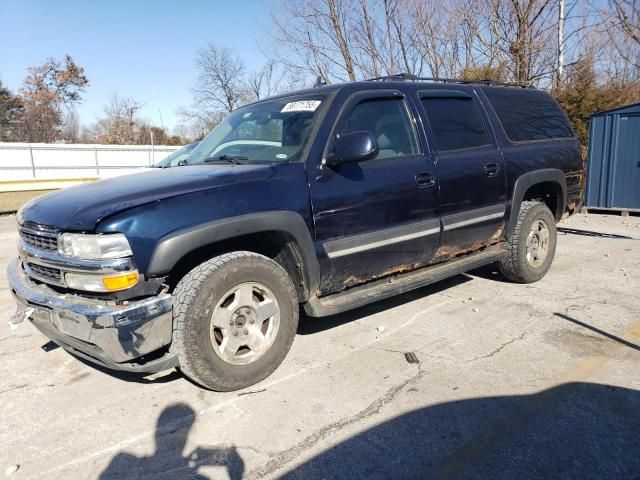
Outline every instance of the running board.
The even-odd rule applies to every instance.
[[[312,297],[304,306],[306,314],[313,317],[319,317],[337,314],[437,282],[458,274],[492,263],[507,253],[501,243],[487,248],[481,251],[470,254],[438,264],[421,268],[411,272],[398,274],[351,288],[341,292],[323,297]]]

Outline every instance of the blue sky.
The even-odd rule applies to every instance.
[[[269,9],[270,2],[258,0],[214,1],[196,0],[144,0],[72,1],[0,0],[0,22],[2,33],[0,44],[0,80],[13,91],[17,91],[30,66],[39,64],[48,57],[60,59],[68,52],[83,68],[91,83],[84,95],[84,102],[77,108],[82,123],[92,123],[102,112],[104,105],[116,91],[121,96],[130,96],[144,103],[140,116],[160,126],[159,107],[166,127],[173,128],[178,121],[175,108],[191,104],[190,88],[196,75],[194,63],[197,50],[209,41],[233,48],[245,62],[249,70],[259,68],[266,60],[258,45],[264,42],[270,22]]]

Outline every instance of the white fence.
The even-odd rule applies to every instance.
[[[0,181],[43,179],[68,179],[117,176],[149,166],[163,159],[179,147],[175,146],[67,144],[15,143],[0,143]]]

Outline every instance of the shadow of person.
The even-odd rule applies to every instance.
[[[233,480],[242,478],[245,468],[244,462],[234,446],[228,447],[198,447],[189,453],[184,454],[189,432],[196,418],[195,411],[186,404],[180,403],[166,407],[161,413],[158,419],[155,431],[155,451],[152,455],[139,457],[129,453],[121,452],[115,455],[108,466],[100,475],[100,480],[131,479],[191,479],[202,480],[209,478],[198,473],[199,468],[205,466],[218,466],[226,468],[229,478]]]

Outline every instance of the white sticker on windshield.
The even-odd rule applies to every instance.
[[[282,108],[281,113],[285,112],[308,111],[312,112],[316,110],[319,105],[321,104],[321,100],[309,100],[305,101],[297,101],[288,103]]]

